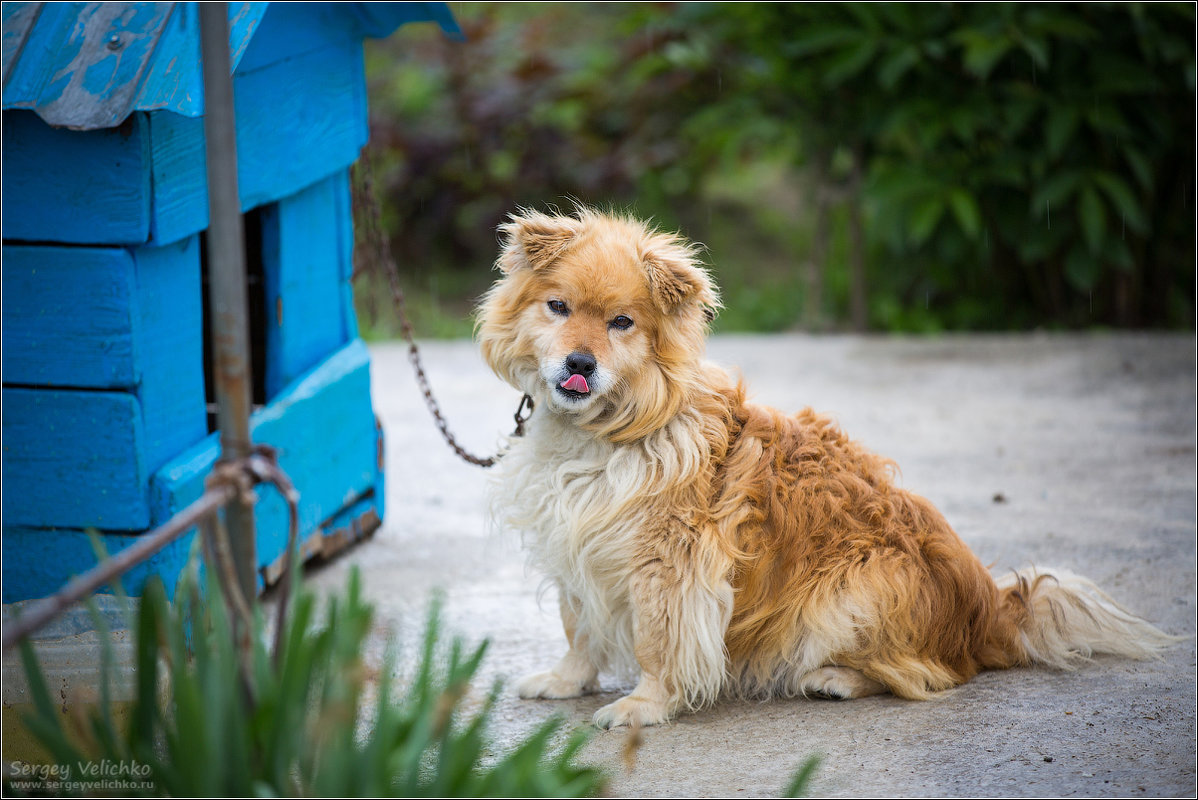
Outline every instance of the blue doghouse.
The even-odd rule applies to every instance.
[[[98,531],[108,552],[117,552],[197,498],[219,453],[212,403],[205,289],[208,216],[198,15],[191,3],[5,3],[3,7],[3,601],[45,596],[97,562],[88,531]],[[279,462],[301,492],[300,527],[305,554],[325,551],[373,532],[383,515],[382,439],[371,405],[368,351],[358,336],[350,285],[353,239],[349,170],[368,138],[363,38],[386,36],[407,21],[435,21],[448,35],[461,35],[444,3],[229,3],[241,203],[245,222],[253,366],[253,439],[279,448]],[[271,583],[286,545],[287,508],[273,490],[263,487],[255,512],[260,576]],[[170,591],[188,556],[192,533],[127,575],[126,588],[137,594],[148,575],[160,574]]]

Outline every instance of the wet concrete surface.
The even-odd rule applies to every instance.
[[[583,757],[609,771],[614,796],[681,797],[779,796],[797,766],[813,753],[823,760],[810,789],[817,796],[1195,796],[1195,351],[1193,335],[1005,335],[887,338],[789,335],[715,337],[708,356],[743,373],[756,400],[792,411],[807,405],[836,417],[848,434],[899,463],[903,485],[935,502],[965,541],[995,570],[1035,565],[1066,567],[1093,579],[1123,604],[1173,634],[1189,636],[1161,661],[1139,662],[1103,657],[1071,673],[1032,668],[987,673],[927,703],[880,696],[851,701],[726,702],[663,727],[646,729],[631,771],[623,758],[628,731],[597,731]],[[526,571],[516,534],[493,532],[486,517],[486,471],[458,461],[440,439],[414,382],[404,345],[372,346],[374,400],[387,434],[388,489],[385,524],[374,538],[308,576],[322,590],[344,585],[346,571],[356,565],[379,615],[378,654],[390,633],[409,654],[415,649],[432,592],[443,591],[446,630],[491,645],[475,691],[480,698],[497,678],[508,684],[553,664],[565,648],[552,590],[540,592],[540,576]],[[491,454],[511,427],[519,395],[490,374],[470,341],[423,344],[428,373],[452,426],[466,447]],[[494,736],[500,749],[556,712],[575,726],[588,725],[593,712],[632,687],[603,675],[603,694],[567,701],[524,701],[507,688],[496,710]]]

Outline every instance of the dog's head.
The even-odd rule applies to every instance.
[[[496,267],[504,274],[484,297],[479,309],[477,328],[483,356],[499,376],[536,399],[551,412],[570,416],[579,426],[615,441],[632,441],[664,425],[680,408],[697,377],[707,325],[718,306],[717,294],[706,271],[696,263],[696,248],[677,235],[658,232],[635,220],[580,208],[570,216],[521,211],[499,228],[504,240]]]

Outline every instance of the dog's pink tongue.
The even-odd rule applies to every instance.
[[[580,374],[573,374],[567,380],[560,384],[561,388],[581,393],[589,393],[589,387],[584,377]]]

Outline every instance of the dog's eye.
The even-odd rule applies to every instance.
[[[619,330],[626,330],[632,327],[634,323],[632,319],[624,315],[619,315],[610,321],[610,326]]]
[[[550,310],[555,314],[563,316],[567,315],[569,312],[567,305],[562,301],[555,299],[549,300],[547,304]]]

